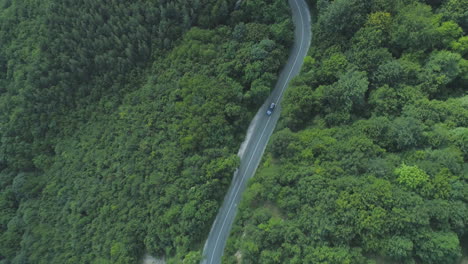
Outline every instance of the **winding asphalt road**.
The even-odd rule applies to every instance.
[[[258,112],[250,124],[246,139],[238,152],[241,159],[241,165],[235,173],[230,187],[210,232],[204,247],[202,264],[220,264],[226,243],[228,237],[237,212],[237,207],[243,193],[246,188],[247,181],[254,175],[270,137],[275,128],[277,122],[280,115],[280,102],[290,80],[299,73],[310,44],[311,38],[311,26],[310,15],[308,7],[304,0],[289,0],[295,27],[295,41],[293,46],[287,63],[281,72],[277,83],[272,93]],[[266,111],[271,102],[275,102],[277,106],[271,117],[266,115]]]

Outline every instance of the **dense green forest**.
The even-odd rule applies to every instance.
[[[400,0],[396,1],[366,0],[312,0],[316,13],[313,30],[313,42],[300,75],[294,79],[285,96],[279,125],[272,137],[257,175],[250,182],[239,209],[239,213],[225,252],[224,263],[436,263],[458,263],[468,245],[468,164],[468,35],[468,0]]]
[[[137,263],[145,253],[177,262],[196,263],[202,245],[239,161],[236,153],[251,117],[269,93],[292,42],[292,26],[287,2],[282,0],[248,0],[236,6],[236,0],[202,0],[186,1],[164,0],[111,1],[97,0],[0,0],[0,263]]]

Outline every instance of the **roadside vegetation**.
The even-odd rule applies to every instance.
[[[179,262],[197,263],[200,250],[239,161],[236,154],[251,117],[269,93],[292,42],[292,26],[287,2],[280,0],[264,0],[245,1],[235,10],[236,0],[205,1],[122,1],[70,0],[64,1],[0,0],[0,263],[137,263],[145,253]]]
[[[362,0],[311,1],[319,15],[315,20],[310,54],[305,60],[302,72],[292,83],[285,96],[279,125],[272,137],[257,175],[252,179],[241,203],[239,213],[228,243],[223,263],[458,263],[467,244],[468,202],[468,97],[467,93],[468,81],[468,2],[461,0],[427,1],[405,0],[398,1]]]

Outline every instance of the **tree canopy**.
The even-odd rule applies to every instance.
[[[66,0],[30,1],[0,0],[0,217],[0,263],[135,263],[146,253],[177,263],[195,263],[200,257],[200,250],[239,161],[235,154],[242,140],[250,119],[273,87],[278,71],[285,60],[291,43],[292,26],[287,3],[281,0],[261,1],[245,1],[236,8],[236,0],[158,1],[126,1]]]
[[[467,198],[468,156],[466,150],[468,118],[467,90],[468,84],[466,42],[466,1],[379,1],[320,0],[311,2],[318,14],[314,26],[314,39],[300,75],[293,80],[285,95],[279,124],[271,139],[257,174],[251,181],[244,197],[225,252],[223,263],[369,263],[458,263],[466,246],[468,217]]]

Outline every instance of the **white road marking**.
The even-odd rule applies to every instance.
[[[262,138],[265,131],[271,119],[272,118],[268,118],[268,120],[261,134],[261,136],[258,142],[248,163],[245,171],[243,175],[241,180],[240,180],[236,190],[235,193],[234,197],[231,202],[223,222],[217,237],[214,248],[211,255],[209,264],[210,263],[211,264],[218,245],[219,240],[223,229],[226,223],[226,221],[231,210],[234,202],[239,192],[239,190],[242,184],[241,184],[246,174],[245,172],[247,172],[251,162]]]
[[[219,240],[223,229],[226,223],[226,221],[231,210],[235,200],[238,194],[238,192],[242,184],[240,184],[244,179],[255,153],[260,143],[266,129],[272,117],[270,116],[262,132],[259,140],[248,163],[245,171],[240,182],[239,183],[233,199],[231,202],[223,222],[219,233],[216,240],[214,248],[210,257],[209,264],[211,264],[218,245]],[[302,38],[299,50],[297,54],[290,71],[282,88],[279,97],[275,101],[278,102],[282,95],[292,73],[296,65],[297,61],[302,49],[303,44],[303,40]],[[300,18],[302,29],[302,36],[304,36],[304,26],[302,13],[299,6],[295,0],[294,2],[299,12],[301,19]]]
[[[285,83],[282,88],[280,94],[276,100],[276,102],[279,102],[280,98],[281,98],[287,83],[289,82],[289,79],[292,72],[293,71],[300,53],[302,49],[303,40],[302,38],[299,50],[297,54],[294,62],[290,72],[289,73]],[[301,19],[300,19],[302,27],[301,33],[303,37],[304,35],[304,28],[302,12],[301,11],[298,4],[297,5],[297,1],[294,1],[294,4],[295,2],[297,8],[298,8]]]

